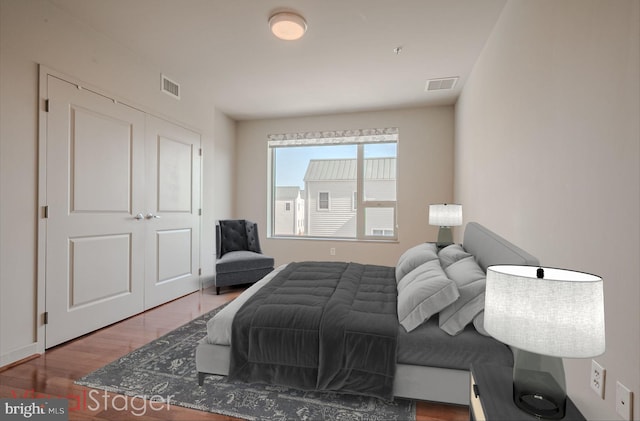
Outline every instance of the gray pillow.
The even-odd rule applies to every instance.
[[[438,260],[436,243],[424,243],[413,247],[404,252],[400,257],[396,266],[396,282],[399,282],[407,274],[422,264],[432,260]]]
[[[460,244],[452,244],[440,250],[438,254],[442,267],[445,269],[455,262],[467,257],[471,256],[471,254],[467,253]]]
[[[439,317],[439,325],[442,330],[453,336],[461,332],[484,308],[484,297],[486,281],[486,276],[484,272],[477,263],[473,256],[469,256],[453,263],[445,269],[446,275],[456,283],[460,296],[456,301],[441,311]]]
[[[421,265],[404,276],[398,284],[398,317],[401,325],[409,332],[419,326],[441,310],[456,301],[459,295],[456,285],[451,279],[447,278],[437,258]]]

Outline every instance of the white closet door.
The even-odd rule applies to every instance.
[[[145,114],[54,77],[48,76],[49,111],[47,115],[46,162],[46,198],[48,206],[48,218],[46,224],[46,309],[48,313],[45,347],[50,347],[140,312],[144,307],[145,231],[146,220],[135,215],[145,212],[145,138],[144,134]]]
[[[146,185],[146,201],[147,205],[146,241],[145,308],[149,308],[199,289],[199,257],[200,219],[199,215],[200,199],[200,135],[196,133],[161,119],[147,115],[146,120]]]

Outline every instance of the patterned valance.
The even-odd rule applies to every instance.
[[[369,129],[362,129],[323,131],[304,132],[280,134],[272,134],[268,135],[268,147],[274,147],[299,146],[312,145],[335,144],[383,143],[388,142],[397,142],[399,132],[398,128],[371,128]]]

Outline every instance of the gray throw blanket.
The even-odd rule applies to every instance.
[[[392,267],[335,262],[303,262],[290,264],[259,291],[237,312],[232,325],[230,379],[248,382],[278,384],[305,390],[337,391],[378,397],[389,400],[393,399],[393,382],[396,365],[396,342],[398,327],[395,273]]]

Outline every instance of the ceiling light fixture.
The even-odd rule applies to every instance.
[[[269,18],[269,25],[272,32],[277,38],[284,40],[296,40],[301,38],[305,34],[307,27],[305,19],[301,16],[292,12],[277,12]]]

